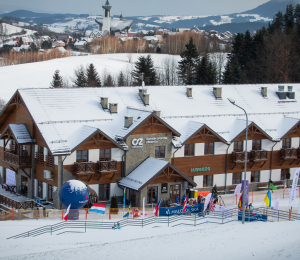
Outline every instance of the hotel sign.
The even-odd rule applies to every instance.
[[[203,172],[210,171],[210,167],[203,167],[201,168],[193,168],[189,171],[192,172]]]
[[[142,138],[137,138],[139,139],[135,138],[137,139],[132,139],[131,143],[132,145],[131,149],[132,148],[143,148],[144,139]],[[169,138],[166,137],[156,137],[152,138],[146,138],[146,144],[158,143],[159,140],[165,140]]]

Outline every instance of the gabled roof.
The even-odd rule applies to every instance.
[[[11,139],[11,135],[12,135],[14,140],[19,144],[25,144],[32,143],[36,143],[36,140],[32,138],[25,124],[9,124],[5,129],[1,135],[0,139],[2,139],[6,138]]]
[[[197,186],[197,184],[191,179],[171,164],[169,162],[162,160],[149,157],[126,176],[122,178],[118,181],[119,186],[126,187],[134,190],[139,191],[143,188],[156,177],[161,173],[168,167],[170,167],[179,175],[187,181],[193,186]]]

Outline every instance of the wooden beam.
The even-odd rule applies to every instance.
[[[29,179],[31,179],[31,173],[29,176],[27,173],[23,168],[20,168],[23,172],[24,173],[28,176]]]
[[[115,174],[115,173],[114,171],[112,178],[111,176],[111,180],[114,178]]]

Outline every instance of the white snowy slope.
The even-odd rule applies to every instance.
[[[276,260],[287,259],[294,260],[299,259],[300,250],[299,243],[300,221],[286,222],[261,222],[241,224],[241,222],[232,222],[224,225],[212,224],[204,224],[197,227],[186,226],[168,227],[148,227],[125,227],[120,230],[87,230],[87,233],[68,233],[57,235],[46,234],[34,237],[6,240],[7,237],[43,226],[58,223],[53,221],[4,221],[0,222],[0,259],[12,260],[16,259],[20,260],[27,259],[38,260],[45,259],[49,260],[66,259],[87,259],[91,260],[98,259],[150,260],[155,259],[212,259],[216,260],[221,259],[241,260],[256,259],[272,259]],[[77,228],[77,232],[84,231]]]

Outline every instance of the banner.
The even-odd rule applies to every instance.
[[[277,198],[274,204],[273,209],[273,221],[278,221],[278,214],[279,206],[280,198]]]
[[[160,208],[159,211],[159,216],[164,216],[181,215],[182,213],[183,207],[181,206],[176,206],[178,207],[164,208]],[[184,214],[192,214],[202,212],[200,211],[204,209],[203,203],[202,203],[192,206],[188,206]]]
[[[300,169],[300,168],[297,168],[297,170],[295,172],[293,180],[292,189],[290,191],[290,198],[289,203],[291,206],[294,202],[296,198],[296,190],[299,177]]]
[[[249,182],[250,181],[246,180],[245,191],[244,190],[244,179],[242,182],[242,186],[241,190],[245,192],[242,193],[244,193],[242,197],[242,200],[245,193],[245,206],[246,208],[248,204],[249,192]],[[244,204],[244,201],[243,202]]]
[[[298,216],[297,219],[300,220],[300,199],[299,199],[298,212],[297,211]]]
[[[205,199],[204,210],[206,210],[208,205],[209,205],[211,198],[212,194],[210,192],[206,197]]]
[[[214,210],[216,215],[222,216],[225,217],[231,217],[232,212],[233,211],[229,209],[224,207],[225,206],[222,206],[215,204],[215,208]]]
[[[241,193],[242,184],[238,184],[235,189],[234,194],[234,196]]]
[[[11,185],[16,185],[16,173],[13,171],[9,169],[6,169],[6,184]]]

